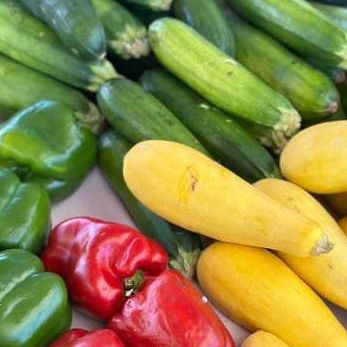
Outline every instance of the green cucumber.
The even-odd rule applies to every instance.
[[[316,1],[323,4],[333,5],[338,6],[342,6],[346,7],[347,5],[346,0],[308,0],[311,2],[316,2]]]
[[[347,9],[346,7],[342,7],[336,6],[317,3],[313,3],[314,6],[328,17],[336,24],[342,28],[347,31]]]
[[[59,101],[75,110],[75,115],[76,119],[82,126],[86,127],[97,134],[103,128],[104,120],[95,105],[88,100],[85,96],[78,91],[56,80],[20,64],[5,56],[0,53],[0,74],[1,78],[0,89],[0,117],[5,118],[12,115],[18,111],[27,107],[43,99]]]
[[[66,0],[19,0],[19,2],[29,10],[33,14],[48,24],[61,40],[64,45],[77,56],[89,60],[101,60],[106,54],[106,40],[104,31],[101,23],[97,16],[94,8],[89,0],[80,0],[76,1]]]
[[[146,28],[136,17],[120,4],[113,0],[91,0],[104,27],[106,33],[108,46],[112,51],[124,59],[137,58],[148,55],[149,51],[149,45],[147,39],[147,32]]]
[[[336,84],[341,84],[347,81],[347,76],[346,71],[340,68],[333,67],[324,65],[320,62],[309,60],[309,64],[310,63],[316,68],[322,72],[326,75]]]
[[[279,177],[279,172],[273,158],[249,132],[235,120],[229,117],[207,102],[197,94],[173,76],[162,70],[147,70],[141,78],[141,82],[144,88],[155,96],[169,108],[182,122],[186,126],[195,134],[200,141],[217,160],[237,174],[250,182],[254,182],[263,178],[270,177]]]
[[[195,272],[195,266],[200,253],[200,240],[197,235],[171,225],[150,211],[139,202],[129,190],[124,180],[122,171],[123,167],[123,158],[133,145],[116,132],[108,131],[102,135],[99,141],[99,165],[102,171],[110,185],[123,202],[135,224],[145,235],[158,241],[168,252],[170,259],[170,266],[174,268],[186,276],[192,278]]]
[[[100,109],[103,114],[110,123],[116,129],[131,142],[135,143],[147,140],[164,140],[180,142],[203,152],[207,152],[204,148],[191,132],[157,99],[149,93],[148,93],[138,84],[132,81],[125,79],[115,79],[107,83],[100,88],[97,97],[97,101]]]
[[[261,137],[262,142],[271,143],[277,149],[282,148],[290,137],[296,133],[300,126],[300,116],[287,99],[273,90],[239,63],[216,47],[191,28],[182,22],[171,18],[163,18],[152,23],[149,29],[149,38],[150,44],[159,61],[170,71],[199,93],[203,97],[223,110],[245,120],[255,124],[263,130]]]
[[[0,0],[0,52],[25,65],[42,72],[66,83],[74,86],[92,91],[96,91],[104,82],[111,78],[118,77],[111,63],[106,60],[90,63],[80,60],[67,50],[62,44],[58,38],[48,26],[30,14],[12,0]]]
[[[235,46],[233,33],[224,14],[223,8],[217,1],[205,0],[176,0],[174,7],[175,11],[177,17],[185,22],[192,27],[208,40],[214,44],[228,55],[234,56]]]
[[[228,0],[229,4],[240,14],[249,21],[255,24],[302,55],[322,62],[324,65],[336,67],[347,68],[347,34],[324,15],[305,0]]]
[[[236,59],[275,90],[285,96],[300,113],[304,120],[324,119],[328,116],[336,113],[339,107],[340,100],[338,91],[334,85],[327,76],[312,67],[302,59],[292,53],[285,47],[266,34],[253,27],[231,14],[228,14],[229,22],[234,31],[237,48]]]
[[[124,2],[130,5],[133,5],[140,8],[149,9],[153,11],[168,11],[170,8],[173,1],[174,0],[124,0]]]

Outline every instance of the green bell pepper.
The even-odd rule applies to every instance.
[[[61,103],[54,101],[41,101],[18,113],[1,125],[0,130],[0,167],[13,169],[24,181],[31,181],[38,182],[44,185],[52,199],[60,199],[72,193],[82,181],[95,162],[96,156],[96,138],[90,131],[81,127],[75,122],[73,109]]]
[[[42,186],[34,183],[22,183],[16,175],[7,169],[0,169],[0,250],[12,248],[21,248],[36,253],[41,249],[50,224],[50,201],[47,193]]]
[[[45,347],[53,341],[70,327],[72,314],[71,309],[68,303],[66,287],[63,281],[58,275],[47,272],[43,272],[43,265],[39,258],[32,254],[26,251],[13,249],[0,252],[0,347]]]

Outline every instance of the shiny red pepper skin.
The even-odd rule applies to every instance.
[[[183,276],[173,271],[167,270],[147,284],[139,293],[128,299],[121,312],[117,313],[109,323],[109,327],[115,330],[125,344],[132,347],[235,347],[231,336],[197,288]]]
[[[89,332],[85,330],[79,329],[72,329],[53,343],[48,347],[124,347],[124,345],[118,337],[115,332],[109,329],[98,330],[93,332]]]
[[[51,232],[47,246],[43,252],[42,259],[47,270],[60,274],[65,281],[69,290],[70,298],[75,304],[102,319],[107,320],[111,318],[117,310],[121,310],[126,299],[125,290],[125,282],[140,271],[144,278],[142,286],[167,268],[168,258],[166,251],[156,242],[147,238],[137,230],[124,225],[102,221],[94,218],[79,217],[70,219],[60,224]]]

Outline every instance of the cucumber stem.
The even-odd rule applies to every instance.
[[[170,267],[176,270],[188,278],[192,278],[195,274],[196,265],[200,255],[200,249],[198,248],[194,250],[189,251],[189,252],[184,249],[184,247],[178,247],[178,253],[176,258],[174,259],[170,259]]]
[[[88,103],[89,107],[88,111],[86,112],[77,111],[75,114],[76,119],[80,126],[88,129],[93,133],[97,135],[101,133],[103,131],[105,124],[105,119],[101,114],[98,109],[92,102]]]
[[[173,0],[153,0],[151,4],[150,5],[151,9],[157,11],[168,11],[170,8],[172,4]]]
[[[338,111],[339,107],[339,103],[335,101],[331,102],[329,104],[328,110],[329,114],[334,114]]]
[[[87,89],[93,92],[96,92],[99,88],[102,85],[109,80],[114,78],[118,78],[119,76],[112,64],[107,60],[103,60],[105,61],[94,63],[91,67],[91,69],[94,75],[92,79],[90,84]]]
[[[312,256],[318,256],[325,253],[329,253],[334,247],[334,244],[331,243],[327,235],[325,233],[323,236],[318,242],[311,252]]]

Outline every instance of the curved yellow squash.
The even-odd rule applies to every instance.
[[[258,331],[246,339],[241,346],[242,347],[289,347],[289,346],[273,334],[262,331]]]
[[[283,175],[290,181],[302,187],[306,190],[314,193],[327,194],[338,193],[347,191],[347,121],[336,121],[315,125],[300,132],[291,139],[283,151],[280,160],[280,165]]]
[[[125,157],[123,170],[126,183],[134,195],[149,209],[171,222],[182,227],[218,240],[274,249],[300,256],[318,255],[331,249],[329,242],[323,230],[314,222],[284,207],[261,192],[248,183],[198,151],[184,145],[172,142],[162,141],[145,141],[134,146]]]
[[[347,347],[347,333],[319,296],[307,285],[283,262],[268,250],[234,244],[216,243],[203,251],[198,263],[197,273],[200,285],[211,301],[215,304],[228,316],[241,325],[251,331],[262,330],[267,331],[277,336],[290,346],[295,347]]]
[[[342,216],[346,216],[347,214],[347,192],[342,192],[344,193],[333,194],[324,196],[325,199],[333,210]]]
[[[313,220],[323,228],[327,233],[330,240],[334,245],[334,249],[330,253],[322,255],[318,257],[300,258],[283,253],[278,254],[300,277],[320,294],[337,305],[347,309],[347,237],[336,222],[318,201],[303,189],[289,182],[278,179],[265,179],[254,184],[258,189],[286,207],[304,216]]]

